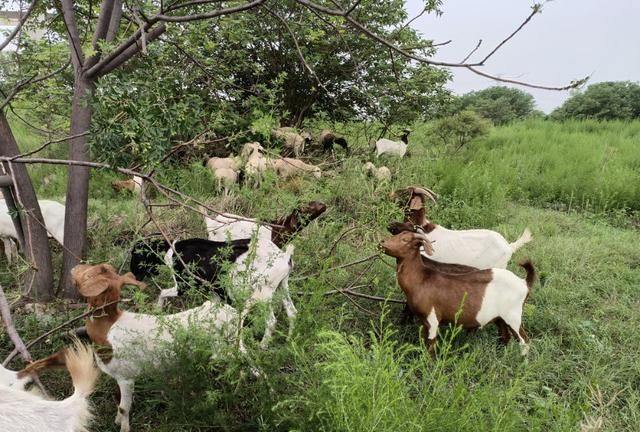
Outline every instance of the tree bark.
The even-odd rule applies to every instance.
[[[48,237],[41,212],[34,189],[25,164],[15,163],[5,163],[5,171],[14,178],[14,198],[18,206],[24,209],[20,214],[20,218],[24,235],[24,255],[30,266],[25,275],[23,290],[23,295],[37,302],[46,302],[53,299],[53,277],[51,256],[48,244]],[[4,112],[0,110],[0,154],[7,156],[12,156],[20,154],[20,152]]]
[[[88,195],[90,171],[89,167],[70,166],[68,170],[68,178],[66,200],[63,265],[61,275],[59,290],[59,297],[75,299],[80,296],[72,285],[70,270],[85,257],[87,241],[87,221]],[[93,80],[87,78],[80,73],[76,73],[71,114],[71,135],[77,135],[82,134],[89,130],[92,113],[90,104],[95,88]],[[82,135],[70,141],[69,150],[69,160],[90,161],[87,139],[87,135]]]

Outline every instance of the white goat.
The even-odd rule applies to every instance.
[[[65,206],[55,201],[47,200],[39,200],[38,202],[41,210],[48,236],[53,238],[61,244],[63,244],[64,230]],[[17,249],[13,240],[17,240],[17,234],[10,214],[4,199],[0,199],[0,237],[4,243],[4,247],[8,262],[11,263],[13,258],[17,255]]]
[[[246,160],[245,169],[246,175],[252,178],[255,185],[259,185],[266,170],[270,164],[268,160],[263,154],[264,150],[260,143],[256,142],[244,144],[241,154],[242,159]]]
[[[479,269],[498,268],[505,269],[514,252],[532,240],[531,233],[527,227],[521,236],[514,243],[509,243],[502,235],[495,231],[483,229],[461,230],[451,230],[430,222],[426,217],[424,204],[427,198],[435,202],[435,194],[427,188],[411,187],[404,190],[393,192],[392,198],[409,193],[410,197],[408,203],[404,202],[407,211],[405,224],[392,224],[396,227],[390,231],[395,234],[403,230],[411,230],[415,224],[422,227],[428,239],[433,243],[434,253],[430,258],[439,262],[471,266]]]
[[[231,169],[237,172],[242,166],[242,161],[237,157],[232,156],[225,158],[213,157],[208,159],[206,163],[207,168],[214,172],[218,169],[224,168]]]
[[[409,129],[404,129],[401,137],[401,141],[394,141],[384,138],[382,138],[375,142],[376,158],[383,154],[387,154],[397,156],[401,158],[406,154],[408,145],[408,137],[411,130]]]
[[[271,165],[279,177],[286,178],[298,175],[311,174],[317,178],[321,178],[321,169],[314,165],[308,164],[298,159],[288,158],[279,158],[272,161]]]
[[[298,133],[295,128],[287,127],[283,127],[281,128],[274,129],[270,132],[273,138],[280,139],[284,142],[284,147],[293,151],[296,158],[299,158],[302,153],[304,152],[305,144],[311,141],[311,136],[306,132]]]
[[[232,186],[237,183],[239,176],[239,172],[231,168],[217,168],[213,173],[214,177],[216,181],[216,188],[218,192],[222,190],[225,196],[229,194],[229,191]]]
[[[18,386],[10,387],[0,384],[0,430],[4,431],[29,432],[86,432],[92,416],[87,398],[92,392],[99,373],[93,363],[93,350],[77,342],[75,348],[64,351],[64,361],[73,381],[74,393],[69,397],[61,401],[47,400],[33,394],[21,390]]]
[[[160,351],[166,348],[167,344],[174,340],[173,331],[177,327],[195,326],[209,333],[216,347],[221,339],[230,342],[236,340],[238,316],[236,310],[228,305],[208,301],[199,307],[171,315],[157,316],[123,311],[118,308],[117,302],[120,298],[121,287],[125,284],[132,284],[141,287],[145,285],[135,279],[132,274],[118,275],[113,267],[107,264],[102,264],[93,266],[81,264],[72,269],[73,283],[96,311],[94,315],[86,322],[87,333],[93,342],[98,345],[112,347],[112,357],[108,359],[96,359],[101,370],[116,380],[120,389],[120,401],[115,422],[120,425],[120,432],[128,432],[130,428],[129,420],[135,379],[144,368],[154,364]],[[52,366],[57,360],[58,353],[48,358],[33,363],[24,370],[29,373]],[[246,354],[244,346],[239,339],[239,351]]]
[[[364,166],[364,168],[368,175],[375,177],[379,181],[387,181],[391,180],[392,176],[391,172],[388,167],[382,166],[378,168],[371,162],[367,162]]]

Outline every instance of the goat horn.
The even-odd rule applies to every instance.
[[[411,187],[412,191],[412,193],[422,195],[427,197],[432,200],[434,204],[437,204],[437,194],[430,189],[422,187]]]

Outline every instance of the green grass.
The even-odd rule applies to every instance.
[[[304,179],[278,183],[270,178],[258,190],[242,189],[230,201],[211,196],[211,180],[201,166],[162,168],[159,179],[217,206],[251,216],[272,218],[301,201],[318,200],[326,203],[330,209],[296,238],[295,267],[289,284],[299,313],[293,338],[285,341],[287,326],[283,311],[279,310],[278,335],[266,352],[252,346],[251,355],[266,374],[265,380],[248,378],[243,360],[235,357],[210,363],[206,335],[192,333],[180,336],[175,356],[163,359],[160,371],[151,370],[136,386],[131,426],[138,431],[316,431],[640,431],[640,308],[640,234],[637,229],[639,152],[635,151],[640,124],[577,122],[568,123],[528,122],[495,129],[488,138],[475,142],[453,157],[428,140],[428,126],[417,125],[410,159],[384,161],[397,176],[390,184],[377,184],[364,176],[361,166],[369,157],[364,139],[358,140],[359,151],[319,182]],[[390,258],[330,272],[326,269],[373,254],[388,222],[400,219],[402,213],[386,199],[389,191],[411,184],[430,186],[441,195],[440,204],[428,210],[434,221],[455,228],[481,227],[496,229],[512,242],[528,225],[535,240],[517,253],[512,262],[531,256],[540,276],[525,309],[524,323],[532,340],[532,350],[525,361],[515,343],[498,348],[494,326],[472,333],[442,328],[437,357],[431,357],[420,342],[418,325],[399,325],[400,306],[355,299],[359,307],[340,294],[322,295],[328,290],[366,284],[365,293],[401,299]],[[117,176],[103,171],[91,176],[89,261],[128,267],[127,252],[139,234],[153,232],[137,199],[115,195],[108,183]],[[183,238],[204,235],[204,223],[187,211],[158,207],[156,217],[172,235]],[[97,412],[96,431],[115,431],[115,382],[104,375],[93,397]],[[15,314],[20,334],[28,341],[77,313],[62,306],[40,318],[26,313]],[[65,194],[62,168],[34,167],[33,175],[53,175],[50,183],[36,185],[41,197],[60,199]],[[69,394],[68,378],[62,372],[48,372],[44,379],[55,395]],[[59,334],[34,347],[34,357],[46,356],[66,342]],[[130,309],[148,309],[145,298],[128,288],[125,296],[137,298]],[[5,333],[0,336],[0,360],[12,349]],[[12,277],[3,276],[3,286],[11,288]],[[152,302],[156,294],[151,287],[145,296]],[[511,264],[510,269],[522,276],[522,270]]]

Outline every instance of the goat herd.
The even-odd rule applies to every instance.
[[[241,355],[247,354],[241,332],[245,318],[258,302],[267,304],[266,324],[260,347],[267,348],[277,323],[270,300],[279,291],[289,322],[288,335],[292,333],[297,312],[288,290],[288,279],[293,266],[294,246],[288,243],[294,235],[326,211],[324,203],[311,202],[295,209],[287,216],[265,223],[229,213],[204,217],[209,239],[191,238],[170,243],[162,239],[139,241],[131,252],[130,273],[121,275],[109,264],[80,264],[72,269],[72,280],[81,295],[87,299],[92,311],[85,323],[87,335],[96,346],[109,348],[107,355],[98,355],[80,343],[29,365],[18,373],[0,367],[0,404],[5,404],[0,415],[0,430],[76,431],[85,428],[90,418],[87,399],[97,378],[94,359],[101,370],[115,379],[120,389],[120,399],[116,419],[122,432],[130,431],[129,421],[135,378],[157,359],[158,352],[174,340],[176,327],[196,326],[210,334],[215,352],[222,352],[222,345],[235,346]],[[427,201],[436,202],[436,194],[427,188],[409,187],[390,194],[390,198],[404,209],[406,221],[389,224],[391,235],[379,244],[385,254],[396,258],[398,283],[406,296],[408,309],[421,320],[425,339],[431,351],[436,340],[439,324],[455,322],[465,328],[477,328],[493,322],[498,326],[501,343],[506,343],[513,337],[519,341],[524,356],[528,351],[528,338],[522,325],[523,308],[535,278],[535,269],[529,260],[518,264],[526,270],[526,278],[522,279],[506,269],[512,254],[532,239],[528,229],[512,244],[497,232],[488,230],[450,230],[429,221],[426,214]],[[158,302],[160,308],[168,297],[180,296],[188,290],[203,290],[208,296],[213,291],[222,301],[210,300],[195,308],[169,315],[153,315],[124,311],[118,306],[123,285],[145,286],[144,279],[157,274],[163,264],[172,269],[173,287],[161,291]],[[64,401],[50,401],[25,391],[25,387],[41,370],[67,366],[76,392]],[[258,143],[245,144],[246,171],[263,166],[264,159]],[[299,139],[290,138],[294,151],[301,151]],[[222,270],[229,268],[226,284],[221,282]],[[251,365],[252,374],[259,377],[263,372]]]

